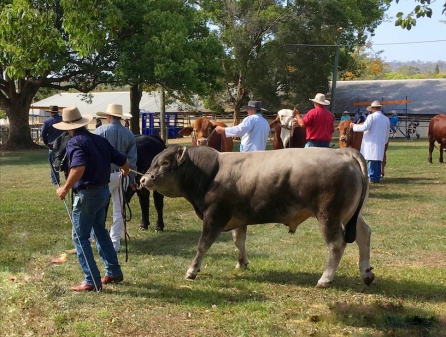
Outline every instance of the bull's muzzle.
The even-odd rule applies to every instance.
[[[155,178],[156,177],[152,174],[145,174],[140,180],[140,182],[141,186],[146,187],[144,188],[151,189],[154,185],[153,181]]]
[[[200,146],[207,146],[208,144],[208,140],[206,138],[202,137],[200,138],[198,138],[197,141],[197,145]]]

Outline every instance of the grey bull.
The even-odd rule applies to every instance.
[[[320,231],[328,246],[329,254],[327,264],[322,276],[318,281],[317,287],[326,287],[332,282],[347,243],[357,242],[359,250],[359,268],[362,279],[368,285],[373,282],[374,276],[370,262],[370,244],[371,230],[362,217],[361,211],[367,201],[369,185],[365,160],[358,151],[349,148],[339,149],[308,148],[244,153],[220,153],[208,147],[186,147],[173,145],[156,156],[147,172],[141,179],[141,184],[151,190],[156,190],[167,197],[184,197],[192,204],[198,217],[203,220],[203,229],[198,244],[197,253],[186,273],[186,279],[195,279],[202,263],[204,256],[221,232],[232,230],[232,238],[238,250],[238,259],[237,268],[246,268],[248,264],[245,246],[247,225],[270,223],[281,223],[289,227],[289,232],[294,234],[299,224],[312,216],[316,217]]]

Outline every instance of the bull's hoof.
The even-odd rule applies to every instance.
[[[248,266],[249,263],[242,263],[244,264],[237,263],[236,265],[236,269],[246,270]]]
[[[186,274],[185,277],[186,280],[195,280],[197,275],[190,274]]]
[[[370,272],[368,276],[363,278],[364,283],[368,286],[372,284],[374,280],[375,276],[373,272]]]
[[[318,282],[316,286],[314,287],[319,288],[326,288],[330,286],[332,282],[333,281],[329,281],[327,282]]]
[[[148,226],[146,227],[142,225],[139,227],[139,231],[147,231],[148,230]]]
[[[165,230],[163,228],[157,227],[155,228],[155,232],[162,232]]]

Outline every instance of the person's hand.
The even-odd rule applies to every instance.
[[[298,111],[295,107],[293,111],[293,116],[301,115],[300,114],[299,109]]]
[[[64,199],[69,190],[65,185],[60,187],[56,190],[56,194],[57,193],[59,199],[62,200]]]
[[[216,132],[219,134],[224,134],[225,132],[225,128],[220,126],[216,126],[215,131]]]

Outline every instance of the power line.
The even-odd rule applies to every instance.
[[[374,46],[392,45],[411,44],[432,43],[442,42],[446,42],[446,40],[433,40],[429,41],[422,41],[402,42],[382,43],[370,43]],[[338,45],[334,44],[285,44],[283,45],[292,46],[297,46],[316,47],[335,47]],[[340,47],[344,47],[348,45],[342,45],[341,43]],[[361,46],[365,46],[368,44],[365,44]]]
[[[373,43],[373,45],[389,45],[406,44],[413,44],[428,43],[445,42],[446,42],[446,40],[432,40],[430,41],[421,41],[403,42],[385,43]]]

